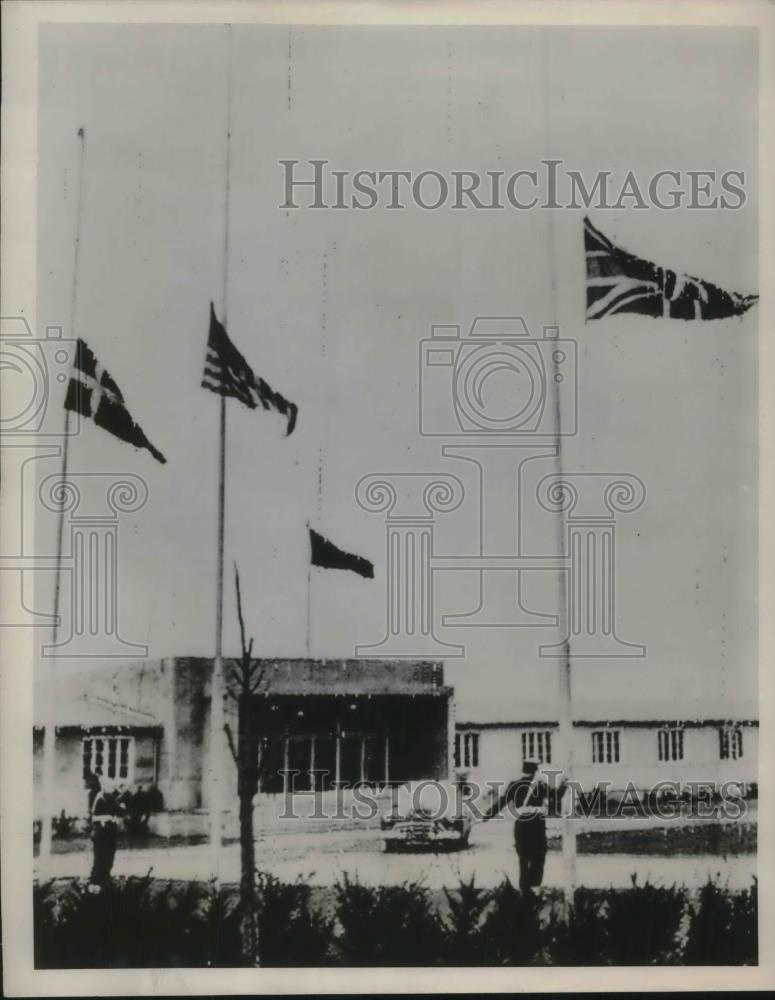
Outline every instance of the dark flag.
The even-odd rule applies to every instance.
[[[324,568],[350,570],[365,578],[374,579],[374,568],[372,563],[365,558],[343,551],[327,539],[310,528],[309,531],[311,547],[311,564]]]
[[[122,393],[109,373],[100,365],[92,351],[82,340],[78,338],[72,374],[67,388],[65,408],[93,420],[95,424],[118,438],[139,448],[145,448],[162,464],[167,460],[150,442],[141,428],[134,421],[126,407]]]
[[[236,398],[249,408],[256,409],[260,404],[266,411],[272,408],[287,418],[287,435],[291,434],[296,424],[298,407],[273,390],[262,378],[256,377],[246,360],[230,340],[223,325],[217,318],[211,302],[210,325],[202,386],[221,396]]]
[[[734,292],[727,292],[708,282],[660,267],[614,245],[585,218],[585,233],[587,306],[586,320],[601,318],[621,313],[636,313],[649,316],[689,320],[708,320],[725,318],[743,314],[758,300],[758,295],[745,296]]]

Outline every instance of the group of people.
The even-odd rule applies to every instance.
[[[547,848],[546,818],[548,811],[549,788],[538,776],[539,762],[528,760],[523,763],[523,773],[491,802],[483,818],[485,821],[497,817],[507,806],[514,817],[514,842],[519,864],[519,886],[522,891],[531,891],[542,884]],[[92,891],[99,892],[110,883],[120,826],[128,811],[118,788],[90,771],[86,776],[93,851],[93,864],[89,880]],[[561,798],[563,791],[562,784],[558,792]]]

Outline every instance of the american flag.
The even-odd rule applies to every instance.
[[[297,406],[272,389],[261,377],[257,378],[246,360],[230,340],[223,325],[217,318],[211,302],[210,325],[202,386],[219,395],[236,398],[249,408],[256,409],[260,404],[265,410],[274,409],[287,419],[287,435],[291,434],[296,424],[298,410]]]
[[[727,292],[708,282],[658,266],[616,246],[584,218],[587,284],[587,319],[598,319],[621,313],[636,313],[649,316],[689,320],[708,320],[740,315],[748,310],[758,299],[758,295],[743,295]]]
[[[113,378],[97,360],[95,355],[83,340],[78,339],[71,378],[68,384],[65,401],[65,408],[93,420],[96,425],[106,430],[114,436],[139,448],[146,448],[161,464],[166,462],[165,456],[153,446],[141,428],[135,423],[126,406],[122,393]]]

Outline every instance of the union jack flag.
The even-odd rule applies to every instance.
[[[620,313],[636,313],[649,316],[690,320],[704,320],[724,318],[744,314],[758,299],[758,295],[743,295],[726,291],[708,282],[658,266],[616,246],[585,218],[585,233],[587,306],[586,319],[598,319]]]
[[[286,436],[291,434],[296,424],[298,411],[297,406],[272,389],[262,378],[256,377],[248,363],[229,338],[224,326],[217,318],[211,302],[210,326],[204,371],[201,386],[219,395],[235,398],[251,409],[255,409],[260,405],[266,410],[272,408],[287,418]]]
[[[64,408],[93,420],[96,425],[106,430],[114,436],[139,448],[146,448],[161,464],[166,462],[165,456],[153,446],[141,428],[134,421],[126,406],[122,393],[113,378],[97,360],[95,355],[82,339],[78,339],[73,367],[73,373],[68,384]]]

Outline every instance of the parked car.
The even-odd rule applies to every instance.
[[[472,823],[471,818],[458,808],[458,797],[455,785],[448,782],[429,782],[408,783],[401,787],[389,813],[382,817],[381,824],[387,852],[432,850],[437,851],[461,850],[468,847]]]

